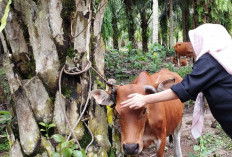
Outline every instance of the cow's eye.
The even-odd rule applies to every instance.
[[[142,114],[139,118],[139,120],[143,118],[145,116],[146,112],[146,108],[145,107]]]
[[[144,115],[146,112],[146,108],[144,108],[143,113]]]

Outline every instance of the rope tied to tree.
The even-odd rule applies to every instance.
[[[89,73],[89,90],[87,99],[84,107],[82,111],[83,102],[84,104],[83,93],[82,96],[82,100],[80,108],[80,115],[74,127],[72,128],[65,112],[65,110],[61,104],[61,106],[63,111],[62,111],[64,115],[70,129],[70,133],[67,139],[67,142],[72,134],[74,137],[80,149],[82,149],[75,135],[73,130],[76,128],[84,114],[86,110],[90,98],[89,94],[91,90],[92,87],[91,86],[92,82],[91,77],[90,68],[96,72],[103,80],[106,84],[112,88],[114,85],[110,82],[107,81],[97,70],[93,68],[90,61],[89,60],[89,53],[88,49],[89,45],[87,42],[86,46],[87,50],[87,59],[88,63],[87,64],[83,70],[80,70],[77,65],[73,68],[71,70],[67,70],[65,64],[61,70],[59,77],[59,89],[60,97],[62,96],[61,89],[61,80],[62,74],[63,72],[69,75],[75,76],[73,75],[79,75],[83,73],[88,71]],[[73,33],[73,29],[72,28],[74,20],[75,19],[78,12],[74,12],[71,18],[71,28],[70,39],[72,40],[80,36],[88,27],[92,20],[92,18],[89,18],[86,26],[79,32],[74,31],[74,35]],[[86,153],[89,147],[93,142],[94,138],[93,134],[86,124],[87,123],[83,122],[86,127],[90,133],[92,138],[90,143],[88,145],[85,150]],[[100,5],[98,9],[95,14],[99,12],[107,3],[106,1],[104,4]],[[77,64],[78,63],[78,59],[76,55],[73,59],[73,62]],[[80,1],[78,1],[76,6],[77,8],[80,3]],[[92,14],[91,14],[87,16],[92,16]]]
[[[80,106],[81,106],[80,111],[80,115],[73,128],[71,126],[70,121],[69,121],[67,116],[63,105],[61,104],[62,111],[68,124],[70,131],[69,135],[66,141],[68,141],[70,138],[72,134],[75,140],[78,145],[79,148],[82,149],[79,142],[76,137],[74,130],[77,126],[82,118],[85,112],[90,99],[89,92],[90,94],[91,88],[91,81],[92,83],[91,77],[90,68],[98,74],[108,86],[112,88],[115,85],[105,79],[95,68],[93,68],[90,61],[88,61],[88,63],[83,70],[79,70],[78,67],[72,68],[74,69],[68,70],[66,69],[66,65],[63,66],[60,72],[59,79],[59,91],[60,99],[62,95],[61,88],[61,80],[63,72],[69,75],[75,76],[73,75],[79,75],[87,71],[89,72],[89,75],[90,79],[88,96],[85,104],[83,110],[82,109],[83,103],[83,99],[82,97],[82,102]],[[89,147],[93,142],[94,138],[92,131],[89,128],[85,122],[84,123],[84,124],[88,130],[91,135],[91,139],[92,138],[90,142],[87,146],[85,150],[86,153]],[[75,62],[74,58],[73,61]],[[71,71],[73,72],[70,72]]]

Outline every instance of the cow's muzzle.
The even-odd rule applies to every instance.
[[[124,154],[131,155],[138,154],[139,150],[139,144],[137,143],[135,144],[123,144],[123,148]]]

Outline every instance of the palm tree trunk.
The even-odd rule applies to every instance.
[[[119,49],[119,45],[118,40],[119,36],[118,23],[118,17],[116,9],[116,8],[115,4],[116,5],[115,1],[111,1],[109,5],[110,5],[112,16],[112,21],[113,37],[113,48],[115,49]]]
[[[147,19],[145,10],[142,9],[140,12],[141,20],[142,37],[142,51],[144,52],[148,52],[148,44],[147,46],[148,42],[148,37],[147,33],[148,27],[148,19]]]
[[[76,126],[76,122],[80,115],[88,98],[89,87],[97,88],[100,79],[95,73],[85,72],[76,76],[71,76],[67,74],[60,75],[63,70],[73,73],[76,70],[83,70],[91,63],[100,74],[104,75],[104,56],[105,48],[100,33],[104,11],[108,0],[101,0],[97,7],[94,0],[50,0],[52,1],[15,0],[10,11],[6,27],[4,31],[0,35],[1,42],[4,50],[4,66],[12,97],[14,102],[10,107],[12,111],[11,115],[13,119],[16,119],[16,123],[12,123],[7,130],[11,147],[10,152],[10,156],[23,156],[24,154],[30,156],[40,155],[51,156],[55,149],[48,138],[44,138],[45,134],[40,131],[41,127],[40,122],[47,124],[52,123],[56,125],[55,129],[49,130],[49,135],[55,134],[69,135],[72,129],[72,138],[80,141],[87,131],[87,125],[92,131],[95,142],[87,152],[87,156],[106,156],[110,149],[105,109],[97,106],[92,102],[84,118],[89,118],[85,126],[83,121]],[[0,6],[0,17],[2,16],[6,3],[4,0]],[[61,81],[62,92],[59,92],[59,79],[62,78]],[[99,8],[95,12],[94,8]]]
[[[204,6],[204,23],[207,23],[208,22],[209,14],[209,0],[206,0]]]
[[[173,42],[173,1],[171,0],[169,0],[170,10],[169,9],[170,13],[169,11],[170,19],[170,39],[169,44],[170,42],[170,48],[172,48],[174,43]]]
[[[200,0],[192,0],[193,8],[194,13],[193,14],[193,20],[194,28],[198,27],[199,25],[198,17],[197,8],[197,2]]]
[[[190,25],[189,18],[190,13],[189,12],[189,2],[187,1],[186,0],[184,4],[183,2],[181,6],[182,14],[182,20],[183,36],[183,41],[189,41],[188,33]]]
[[[153,35],[152,37],[153,43],[158,43],[158,36],[159,22],[158,24],[159,20],[158,7],[158,0],[153,0],[153,28],[152,32],[153,30]]]
[[[132,43],[132,48],[135,48],[136,47],[135,38],[135,26],[133,16],[133,11],[132,7],[133,3],[132,0],[124,0],[124,2],[126,9],[126,13],[128,21],[128,29],[129,41],[133,42]]]
[[[162,15],[160,20],[161,30],[162,33],[160,34],[162,34],[160,38],[162,39],[162,45],[168,46],[169,45],[168,42],[168,10],[169,12],[168,7],[168,1],[170,0],[165,0],[164,6],[163,17]]]

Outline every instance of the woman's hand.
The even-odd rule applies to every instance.
[[[153,104],[158,102],[167,101],[171,100],[178,99],[178,96],[170,89],[168,89],[161,92],[153,94],[146,95],[142,95],[137,93],[131,94],[127,97],[131,98],[121,103],[121,108],[127,107],[135,109],[138,109],[146,105],[147,104]]]
[[[146,104],[145,100],[144,95],[142,95],[137,93],[133,93],[135,94],[131,94],[127,97],[131,98],[121,103],[122,107],[121,105],[121,108],[127,107],[135,109],[138,109],[146,105]]]

